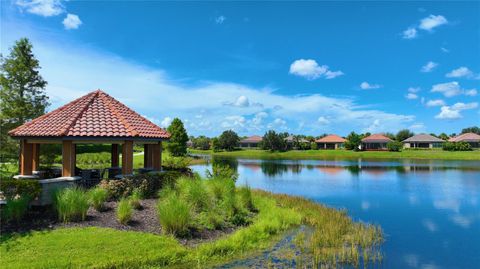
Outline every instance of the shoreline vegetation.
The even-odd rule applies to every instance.
[[[269,249],[291,230],[309,226],[309,232],[299,231],[292,241],[293,247],[289,247],[282,252],[283,258],[302,266],[334,266],[342,264],[358,267],[364,264],[381,262],[383,258],[379,248],[383,240],[383,231],[377,226],[353,221],[344,210],[338,210],[315,203],[304,198],[253,190],[252,195],[253,205],[258,211],[250,224],[218,239],[193,246],[182,245],[174,235],[164,234],[160,235],[142,232],[126,231],[109,228],[92,227],[80,228],[64,228],[17,234],[1,234],[0,253],[3,258],[2,264],[9,268],[46,268],[75,267],[120,268],[138,267],[147,268],[184,268],[188,266],[206,267],[224,264],[230,261],[253,257],[261,251]],[[63,249],[60,253],[51,249]],[[275,266],[274,261],[269,261],[271,266]]]
[[[480,150],[468,151],[447,151],[431,149],[433,150],[404,150],[399,152],[383,151],[354,151],[337,149],[339,150],[293,150],[281,152],[257,149],[241,149],[233,151],[223,151],[215,152],[212,150],[203,150],[189,149],[189,154],[199,154],[223,157],[236,157],[243,158],[266,159],[335,159],[339,158],[348,159],[355,159],[359,158],[372,159],[425,159],[448,160],[480,160]]]

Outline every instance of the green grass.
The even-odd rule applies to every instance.
[[[155,235],[147,233],[135,232],[92,227],[88,228],[65,228],[56,230],[15,235],[1,235],[0,252],[3,268],[47,268],[84,267],[107,268],[154,267],[174,267],[178,268],[195,267],[203,268],[255,254],[272,246],[284,232],[303,224],[313,227],[314,231],[312,236],[308,237],[304,253],[311,263],[320,264],[334,264],[334,260],[355,265],[363,256],[362,247],[372,252],[365,252],[368,260],[376,260],[378,256],[372,248],[382,242],[382,233],[378,227],[354,222],[344,212],[325,207],[302,198],[272,194],[261,191],[252,191],[252,200],[258,212],[251,224],[217,240],[203,243],[193,247],[182,246],[174,237],[167,235]]]
[[[55,193],[54,205],[56,209],[59,219],[60,220],[66,223],[68,222],[75,221],[85,220],[86,216],[89,206],[89,198],[86,192],[79,188],[66,188]]]
[[[104,204],[107,200],[108,196],[108,191],[102,188],[97,187],[88,191],[87,193],[89,200],[90,205],[96,210],[100,212],[104,210]]]
[[[122,224],[126,225],[131,220],[133,213],[133,207],[128,199],[129,198],[123,198],[118,202],[117,207],[116,213],[117,217],[117,220]]]
[[[453,152],[434,149],[435,150],[404,150],[400,152],[376,151],[365,151],[357,152],[345,150],[308,150],[302,151],[294,150],[283,152],[273,152],[262,150],[240,150],[229,152],[214,152],[210,150],[206,151],[198,150],[189,150],[190,153],[205,154],[209,154],[214,156],[235,157],[249,158],[266,159],[332,159],[339,158],[346,159],[350,158],[381,159],[429,159],[452,160],[480,160],[480,150],[470,151],[459,151]]]

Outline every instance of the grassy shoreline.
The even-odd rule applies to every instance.
[[[306,263],[330,264],[334,261],[347,264],[356,265],[363,262],[371,263],[382,259],[377,247],[383,242],[382,230],[376,226],[352,221],[345,212],[323,206],[303,198],[269,193],[262,191],[253,191],[254,203],[259,212],[253,223],[219,239],[192,247],[184,246],[171,236],[94,227],[86,228],[68,228],[33,232],[25,234],[1,235],[0,250],[3,265],[7,268],[54,268],[77,267],[114,268],[129,268],[133,267],[152,268],[169,267],[167,268],[207,267],[250,256],[273,246],[283,234],[300,225],[307,225],[315,229],[309,238],[299,238],[306,243],[299,248],[310,247],[301,254]]]
[[[272,152],[264,150],[240,150],[229,152],[214,152],[211,150],[194,150],[190,149],[188,153],[195,154],[204,154],[222,157],[238,157],[245,158],[268,159],[334,159],[338,158],[345,159],[355,159],[359,158],[372,159],[426,159],[449,160],[480,160],[480,151],[458,151],[454,152],[439,150],[405,150],[400,152],[378,151],[366,151],[358,152],[343,150],[310,150],[300,151],[294,150],[283,152]]]

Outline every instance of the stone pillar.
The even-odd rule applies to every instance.
[[[112,144],[111,147],[111,167],[119,167],[119,148],[118,150],[119,145],[117,144]]]
[[[33,154],[33,144],[27,143],[26,139],[22,139],[20,143],[21,150],[20,153],[20,175],[32,175]]]
[[[158,142],[158,144],[151,145],[153,153],[153,170],[158,171],[160,171],[162,167],[162,142]]]
[[[131,175],[133,172],[133,141],[124,141],[124,143],[122,147],[122,174],[125,175]]]
[[[33,150],[32,169],[33,171],[37,171],[39,170],[40,162],[40,158],[39,160],[40,154],[40,144],[36,143],[38,144],[33,144],[33,147],[32,152]]]
[[[76,157],[75,150],[75,146],[72,141],[63,141],[62,146],[62,176],[65,177],[71,177],[75,176]]]

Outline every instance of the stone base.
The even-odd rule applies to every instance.
[[[75,186],[77,181],[81,179],[81,177],[58,177],[60,178],[55,178],[39,180],[41,187],[41,193],[38,198],[32,202],[32,205],[41,206],[49,205],[53,203],[53,196],[55,191]]]
[[[25,179],[39,179],[39,176],[35,175],[16,175],[12,178],[16,179],[20,179],[18,180]]]

